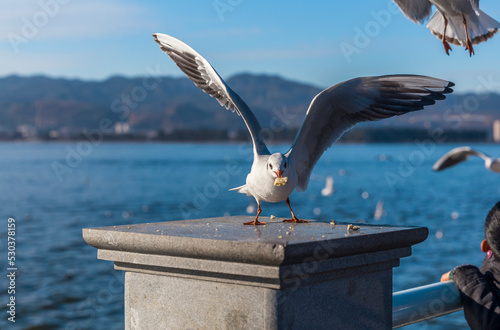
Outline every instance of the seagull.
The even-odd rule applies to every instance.
[[[326,179],[325,183],[325,187],[321,190],[321,195],[325,197],[333,194],[335,190],[334,189],[334,181],[332,176],[327,176]]]
[[[383,200],[379,200],[377,203],[375,212],[374,213],[374,220],[380,220],[380,218],[384,215],[384,211],[383,206],[384,208],[384,202]]]
[[[406,17],[417,24],[422,23],[430,16],[432,4],[436,6],[437,10],[432,17],[426,27],[442,41],[446,54],[449,55],[449,50],[452,50],[449,44],[450,42],[456,45],[465,46],[465,49],[469,51],[469,55],[475,54],[472,46],[492,38],[498,31],[500,27],[500,23],[489,16],[479,9],[479,0],[394,0]]]
[[[473,155],[479,157],[483,159],[485,163],[485,167],[495,173],[500,173],[500,159],[491,158],[483,153],[475,150],[467,146],[462,147],[458,147],[451,150],[440,158],[433,166],[433,171],[440,171],[458,164],[467,160],[469,156]]]
[[[284,153],[270,153],[263,139],[261,126],[248,106],[226,83],[203,57],[185,43],[171,36],[157,33],[152,35],[163,51],[167,54],[195,85],[214,98],[223,106],[241,116],[247,127],[253,143],[253,163],[245,184],[232,190],[254,197],[258,205],[256,218],[244,225],[265,225],[265,222],[258,221],[262,201],[275,203],[285,200],[290,210],[292,218],[283,222],[302,223],[308,221],[298,219],[291,208],[289,197],[294,190],[305,191],[313,168],[323,153],[348,130],[359,122],[378,120],[418,110],[445,98],[445,94],[452,92],[453,83],[430,77],[414,75],[395,75],[355,78],[329,87],[314,97],[308,109],[304,120],[290,149]]]

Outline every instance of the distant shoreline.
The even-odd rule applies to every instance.
[[[4,135],[0,137],[0,142],[73,142],[88,141],[92,142],[141,143],[221,143],[226,144],[251,143],[247,130],[234,131],[220,130],[197,130],[180,130],[169,132],[143,132],[120,134],[108,134],[96,133],[92,136],[81,133],[62,137],[54,137],[48,132],[34,136]],[[481,129],[444,130],[439,128],[429,129],[383,127],[371,128],[358,127],[345,133],[337,143],[362,143],[366,144],[375,143],[411,143],[429,141],[440,143],[495,143],[491,136],[491,132]],[[277,144],[292,143],[298,129],[283,130],[265,138],[266,142],[270,144]]]

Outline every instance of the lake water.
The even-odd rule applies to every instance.
[[[0,143],[0,194],[1,198],[0,241],[4,274],[7,268],[7,221],[10,216],[16,220],[16,325],[7,322],[8,282],[6,276],[1,277],[0,299],[4,307],[0,321],[0,328],[35,329],[77,329],[94,328],[123,329],[123,273],[113,270],[113,263],[96,259],[96,249],[84,244],[81,228],[254,213],[254,200],[227,189],[244,184],[251,162],[251,148],[245,144],[142,144],[128,143],[95,145],[71,143]],[[500,177],[484,169],[484,164],[478,157],[441,173],[431,172],[432,164],[443,154],[457,145],[414,144],[336,145],[327,151],[316,166],[307,191],[290,195],[295,213],[301,218],[429,227],[429,239],[413,248],[413,256],[401,260],[401,266],[394,269],[394,291],[437,282],[442,274],[457,265],[467,263],[480,265],[482,258],[479,245],[484,236],[483,227],[486,213],[500,198]],[[407,329],[467,329],[462,311],[454,314],[412,326]],[[262,215],[289,216],[285,203],[264,203]],[[333,176],[335,193],[324,198],[321,194],[327,176]],[[497,156],[499,148],[494,145],[473,145],[479,150]],[[384,214],[380,220],[373,219],[374,211],[379,200],[384,202]],[[286,146],[272,146],[272,151],[286,151]],[[229,177],[229,182],[213,179],[218,176]]]

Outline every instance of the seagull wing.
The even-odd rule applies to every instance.
[[[432,3],[428,0],[393,0],[398,6],[402,12],[408,19],[417,24],[422,23],[427,19],[428,19],[431,13]]]
[[[453,83],[429,77],[412,75],[391,75],[387,76],[356,78],[333,86],[319,93],[313,100],[310,105],[303,123],[288,154],[298,174],[298,190],[306,190],[311,172],[323,152],[327,149],[347,131],[357,123],[365,121],[374,121],[422,109],[428,105],[434,104],[436,100],[441,100],[445,98],[444,94],[452,92]]]
[[[185,43],[173,37],[163,34],[156,33],[152,35],[160,46],[161,50],[168,54],[176,64],[187,76],[194,84],[206,93],[215,98],[221,105],[242,117],[251,135],[254,147],[254,153],[261,155],[270,154],[261,136],[261,127],[255,116],[244,101],[232,90],[218,74],[212,66],[199,54]]]
[[[456,165],[467,160],[469,156],[473,155],[481,157],[485,161],[489,158],[484,154],[472,149],[467,146],[463,147],[458,147],[451,150],[444,155],[438,160],[434,164],[432,169],[435,171],[440,171],[445,169]]]
[[[479,0],[469,0],[473,9],[477,12],[478,10],[479,12]]]

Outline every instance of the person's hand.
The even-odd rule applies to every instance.
[[[449,276],[451,271],[450,271],[446,273],[445,273],[441,276],[441,280],[439,281],[443,282],[450,281],[450,280]]]

